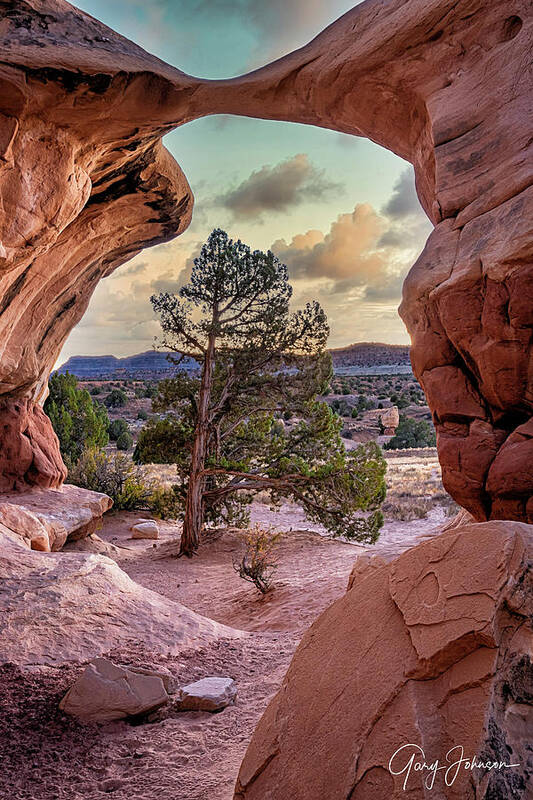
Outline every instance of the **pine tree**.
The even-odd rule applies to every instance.
[[[288,497],[301,505],[308,517],[325,525],[331,532],[364,541],[376,540],[382,521],[380,506],[385,494],[385,463],[379,448],[372,442],[347,453],[340,437],[341,420],[315,397],[327,389],[332,373],[330,356],[324,351],[329,333],[326,315],[318,303],[308,303],[302,310],[290,311],[291,290],[286,267],[270,252],[253,251],[240,241],[232,241],[224,231],[214,230],[194,263],[190,281],[175,295],[165,293],[152,297],[153,308],[160,314],[163,335],[160,345],[176,353],[175,364],[188,356],[200,364],[199,377],[180,371],[176,377],[161,382],[152,410],[166,413],[166,419],[151,419],[140,435],[134,458],[141,462],[156,460],[176,463],[184,505],[180,555],[192,556],[197,549],[205,521],[246,522],[246,508],[255,493],[268,489],[274,503]],[[286,430],[281,418],[289,412],[294,423]]]

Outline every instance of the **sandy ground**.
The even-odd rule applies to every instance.
[[[13,664],[0,668],[0,796],[17,800],[95,800],[109,795],[118,800],[231,800],[239,766],[256,723],[279,686],[303,631],[330,603],[343,594],[359,546],[325,537],[320,529],[312,531],[297,508],[285,505],[275,516],[268,506],[256,503],[253,508],[253,520],[287,531],[279,546],[275,591],[264,597],[235,573],[232,563],[242,549],[241,533],[230,530],[212,535],[193,560],[175,559],[179,527],[163,522],[158,542],[130,540],[130,528],[137,514],[108,514],[99,536],[113,548],[111,554],[135,581],[218,621],[248,632],[242,639],[220,641],[201,650],[183,652],[177,657],[165,657],[144,651],[134,643],[128,649],[108,654],[116,663],[168,668],[179,685],[210,675],[230,676],[238,683],[238,703],[217,714],[176,712],[171,704],[139,724],[121,722],[103,725],[84,725],[58,711],[58,702],[84,667],[51,668],[42,673],[21,673]],[[386,523],[380,542],[406,541],[419,532],[432,530],[445,519],[443,510],[435,507],[423,521]]]

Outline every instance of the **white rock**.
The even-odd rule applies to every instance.
[[[178,654],[191,647],[204,645],[218,638],[239,638],[242,633],[195,613],[184,606],[137,584],[111,559],[101,555],[81,553],[44,553],[28,549],[18,535],[9,530],[0,523],[0,663],[12,662],[22,666],[85,662],[114,648],[124,646],[133,640],[143,644],[148,651],[159,654]]]
[[[132,535],[131,539],[158,539],[159,535],[159,529],[157,523],[152,520],[140,521],[131,527]]]
[[[103,658],[97,658],[87,666],[80,678],[71,687],[58,706],[65,712],[85,721],[98,722],[114,720],[146,713],[160,707],[169,700],[162,678],[156,674],[144,674],[118,666]]]
[[[230,678],[222,677],[208,677],[181,688],[176,706],[177,710],[186,711],[219,711],[234,702],[237,694],[237,684]]]

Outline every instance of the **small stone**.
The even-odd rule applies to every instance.
[[[237,686],[233,679],[225,677],[208,677],[184,687],[179,691],[179,698],[175,706],[178,711],[206,711],[213,712],[221,710],[234,702],[237,695]]]
[[[144,521],[140,521],[133,525],[131,529],[132,531],[132,539],[158,539],[159,535],[159,529],[156,522],[152,520],[146,520]]]

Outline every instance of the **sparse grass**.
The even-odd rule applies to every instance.
[[[425,518],[430,511],[438,506],[443,507],[450,517],[460,509],[445,490],[442,484],[440,467],[436,459],[419,460],[415,463],[409,464],[407,459],[397,464],[392,458],[388,462],[387,483],[387,498],[382,508],[385,518],[406,521]]]

